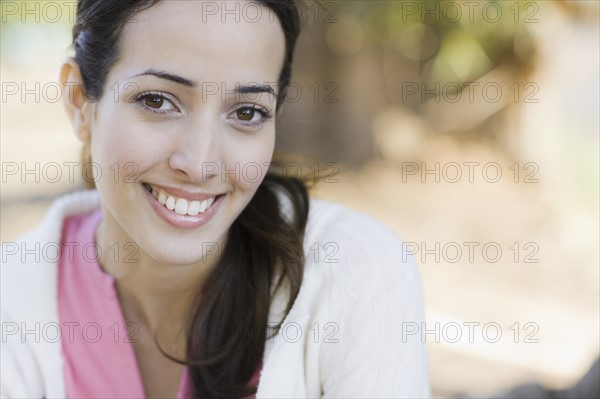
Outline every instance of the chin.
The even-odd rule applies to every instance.
[[[151,253],[147,253],[153,260],[159,264],[178,267],[181,266],[189,266],[198,263],[202,262],[202,254],[183,254],[175,256],[171,253],[167,254],[163,253]]]
[[[202,242],[198,241],[197,245],[193,245],[191,249],[189,245],[182,246],[178,245],[168,246],[163,243],[159,251],[147,251],[148,255],[155,261],[160,264],[176,266],[185,266],[198,265],[202,263],[207,263],[212,264],[217,257],[218,249],[219,248],[217,244],[212,242],[204,244]]]

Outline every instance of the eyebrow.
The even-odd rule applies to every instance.
[[[172,74],[162,71],[158,71],[150,69],[138,74],[131,77],[148,76],[154,76],[163,79],[171,81],[189,88],[195,88],[198,86],[196,82],[182,77],[177,75]]]
[[[242,85],[236,84],[235,92],[239,94],[254,94],[267,93],[277,97],[273,87],[267,84],[256,84]]]
[[[153,76],[179,84],[189,88],[198,88],[198,82],[176,75],[162,71],[150,69],[131,77],[148,76]],[[246,85],[241,85],[236,82],[234,93],[239,94],[254,94],[267,93],[277,97],[274,88],[268,84],[258,84],[254,83]]]

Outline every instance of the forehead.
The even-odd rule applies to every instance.
[[[150,8],[138,13],[125,25],[121,38],[120,59],[114,67],[115,72],[134,74],[152,68],[173,72],[199,82],[276,82],[282,67],[285,51],[285,37],[278,18],[266,7],[259,3],[244,0],[219,2],[198,0],[163,0]]]

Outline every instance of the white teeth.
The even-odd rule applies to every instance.
[[[152,188],[152,194],[157,200],[160,203],[170,210],[176,212],[177,214],[195,216],[206,211],[215,201],[215,196],[206,200],[200,201],[195,200],[191,201],[181,198],[174,197],[159,189]]]
[[[189,206],[187,213],[187,214],[191,216],[195,216],[199,213],[201,208],[200,205],[200,201],[192,201]]]
[[[175,206],[175,212],[181,215],[183,215],[187,214],[188,210],[188,201],[180,198],[181,199],[177,199]]]
[[[205,200],[200,203],[200,212],[204,212],[208,207],[207,204],[208,206],[208,202],[209,201]]]
[[[163,205],[165,205],[167,200],[167,197],[165,193],[161,191],[160,191],[158,195],[158,201]]]
[[[174,197],[170,196],[168,196],[165,206],[170,210],[174,210],[175,208],[175,201]]]

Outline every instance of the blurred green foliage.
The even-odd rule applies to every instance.
[[[339,0],[340,11],[357,15],[362,22],[367,40],[375,45],[393,47],[399,56],[418,63],[424,80],[434,80],[441,83],[452,81],[474,81],[501,64],[509,64],[517,70],[526,70],[535,53],[535,48],[530,28],[539,21],[539,4],[534,1],[494,1],[490,0],[476,1],[370,1],[364,2]]]

